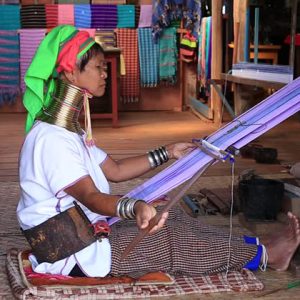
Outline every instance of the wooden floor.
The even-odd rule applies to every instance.
[[[111,120],[94,120],[92,125],[97,144],[115,159],[143,153],[160,145],[178,141],[189,141],[193,138],[206,136],[218,129],[214,124],[205,122],[189,112],[129,112],[120,114],[120,128],[111,128]],[[277,148],[279,162],[275,164],[258,164],[252,159],[237,158],[235,169],[236,176],[246,169],[255,169],[256,173],[265,175],[286,174],[285,164],[291,164],[300,160],[300,118],[298,114],[263,135],[256,141],[264,146]],[[0,115],[0,182],[18,182],[18,156],[24,135],[25,114],[4,114]],[[279,273],[270,271],[258,275],[266,285],[267,290],[277,286],[281,282],[286,282],[295,276],[289,272]],[[172,299],[225,299],[229,298],[242,299],[252,299],[254,294],[213,294],[200,297],[196,295],[172,297]],[[230,176],[230,168],[228,163],[218,163],[207,170],[203,176],[219,176],[221,181],[223,176]],[[263,299],[298,299],[300,289],[295,289],[264,297]],[[160,169],[156,169],[142,177],[150,177]]]

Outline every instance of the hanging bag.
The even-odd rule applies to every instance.
[[[190,33],[192,32],[187,32],[182,38],[180,42],[180,55],[181,59],[187,62],[192,62],[196,60],[197,44],[196,38]]]

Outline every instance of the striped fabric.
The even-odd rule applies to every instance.
[[[7,103],[11,103],[15,102],[16,98],[20,92],[19,89],[19,38],[17,31],[12,31],[0,30],[0,105]]]
[[[55,0],[20,0],[21,4],[24,5],[29,5],[44,4],[54,4],[55,2]]]
[[[22,28],[46,28],[46,16],[45,5],[41,4],[39,5],[30,5],[22,6],[21,9],[21,24]]]
[[[94,28],[99,29],[106,28],[113,29],[117,27],[117,6],[115,5],[102,5],[92,4],[91,7],[91,27]]]
[[[159,40],[159,52],[160,50],[159,59],[159,75],[160,81],[169,84],[176,84],[177,60],[177,55],[178,55],[176,39],[176,28],[171,27],[163,30],[161,36]]]
[[[1,0],[1,4],[3,5],[4,4],[9,4],[7,5],[12,4],[18,4],[21,2],[18,0]]]
[[[55,0],[56,3],[61,4],[88,4],[91,2],[88,0]]]
[[[148,235],[141,241],[130,255],[121,262],[120,257],[128,243],[139,233],[135,221],[121,221],[112,225],[112,233],[109,237],[112,251],[112,258],[111,275],[118,276],[124,274],[137,278],[149,272],[159,270],[176,276],[181,275],[194,276],[214,274],[226,271],[229,252],[229,233],[221,228],[207,225],[194,218],[187,215],[178,207],[169,211],[169,216],[164,227],[154,235]],[[252,260],[257,253],[257,246],[252,244],[245,243],[243,236],[236,235],[231,237],[230,253],[229,270],[240,270],[245,266],[247,262]]]
[[[115,30],[107,29],[98,29],[95,34],[95,38],[98,43],[104,48],[116,47],[116,37],[114,31]]]
[[[140,72],[141,82],[141,86],[146,87],[157,87],[159,80],[159,45],[153,41],[152,34],[152,28],[138,28],[138,35],[139,57]]]
[[[121,49],[124,59],[126,70],[126,75],[121,77],[120,82],[120,92],[123,103],[134,102],[138,102],[140,95],[140,84],[139,86],[140,78],[138,62],[138,38],[136,29],[117,29],[117,47]]]
[[[20,61],[21,83],[21,91],[24,92],[25,90],[24,76],[29,66],[37,48],[39,45],[42,39],[45,37],[46,31],[45,29],[21,29],[20,31],[19,29],[20,39]]]
[[[55,0],[20,0],[21,4],[24,5],[29,5],[44,4],[54,4],[55,2]]]
[[[74,21],[75,27],[80,28],[91,28],[91,10],[90,5],[83,5],[75,4],[74,7]]]
[[[198,51],[198,64],[197,68],[198,78],[200,80],[201,86],[202,87],[206,88],[207,84],[207,79],[211,78],[210,77],[211,54],[211,17],[206,17],[202,19],[201,24],[201,28],[199,36]]]
[[[134,5],[117,5],[117,15],[118,17],[117,28],[134,28],[135,26],[135,9]]]
[[[58,5],[54,4],[47,4],[45,5],[46,17],[46,27],[49,28],[53,28],[57,26],[58,24]]]
[[[140,15],[138,27],[151,27],[152,19],[152,5],[141,5],[140,10]]]
[[[20,19],[20,6],[18,5],[1,5],[0,14],[0,30],[17,30],[21,28]]]
[[[126,4],[126,0],[91,0],[91,3],[94,4],[113,4],[117,5]]]
[[[135,28],[137,28],[139,23],[140,15],[141,6],[139,5],[135,5]]]
[[[74,25],[74,8],[73,4],[58,4],[58,25],[68,24],[69,25]]]

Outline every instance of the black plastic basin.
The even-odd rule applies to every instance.
[[[282,202],[284,193],[284,184],[280,181],[269,179],[258,179],[254,179],[246,180],[241,180],[239,183],[238,190],[241,209],[247,219],[268,220],[275,220],[277,215],[280,210],[282,206]]]

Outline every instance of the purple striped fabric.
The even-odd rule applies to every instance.
[[[45,36],[46,32],[46,29],[21,29],[20,31],[19,29],[20,37],[20,60],[21,82],[21,89],[24,93],[25,89],[24,77],[27,70],[35,53],[37,48],[39,45],[41,41]]]
[[[91,7],[91,27],[94,28],[98,29],[105,28],[111,28],[113,29],[117,27],[117,20],[118,22],[117,13],[117,6],[115,5],[102,5],[92,4]]]

